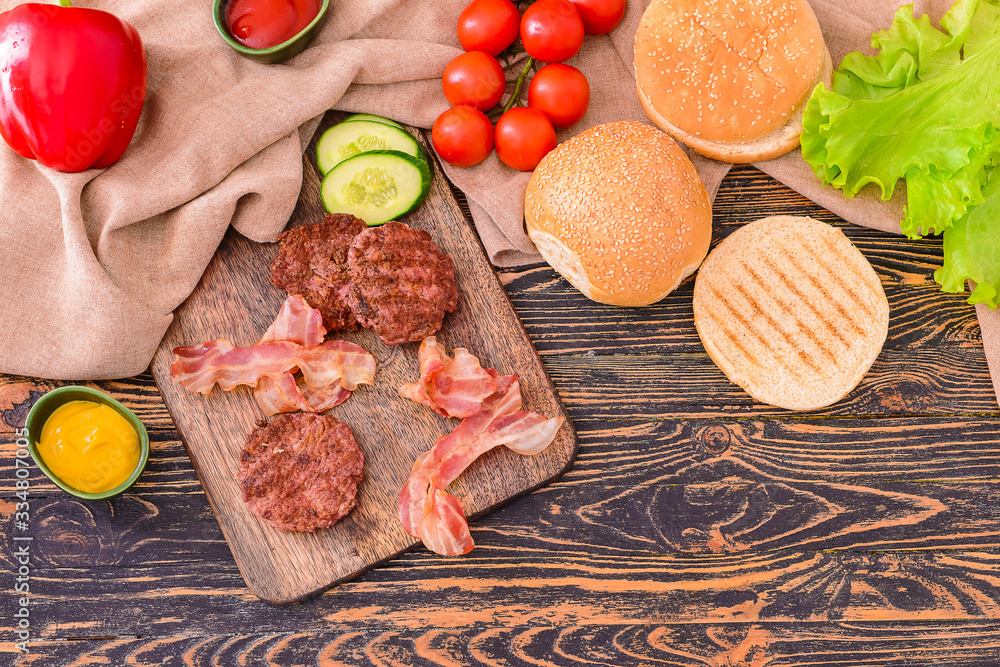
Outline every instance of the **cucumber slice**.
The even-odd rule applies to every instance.
[[[388,118],[370,114],[358,113],[347,117],[342,122],[368,121],[381,123],[400,128],[402,128],[402,125]]]
[[[326,210],[331,213],[349,213],[364,220],[370,226],[376,226],[397,218],[417,208],[429,192],[431,181],[431,173],[426,162],[409,154],[398,151],[369,151],[344,160],[331,169],[321,184],[321,196]]]
[[[403,129],[398,127],[379,122],[363,120],[345,121],[326,130],[320,138],[316,147],[317,166],[324,175],[343,160],[365,152],[376,150],[394,150],[409,154],[428,163],[426,152],[416,139]]]

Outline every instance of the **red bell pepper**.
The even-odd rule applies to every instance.
[[[61,5],[29,3],[0,14],[0,134],[10,147],[21,155],[60,171],[73,172],[110,166],[125,152],[135,131],[146,96],[147,78],[146,56],[140,36],[134,27],[106,11],[69,6],[69,0],[60,0]]]

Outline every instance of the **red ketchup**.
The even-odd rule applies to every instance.
[[[225,21],[230,34],[240,43],[248,48],[263,49],[278,45],[300,33],[318,14],[322,0],[229,0],[225,12]]]

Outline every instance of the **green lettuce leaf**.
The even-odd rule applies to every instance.
[[[993,172],[997,177],[991,179],[984,187],[985,199],[982,204],[972,209],[968,215],[948,229],[944,236],[944,265],[934,273],[935,280],[941,284],[944,291],[954,293],[964,292],[967,279],[976,283],[968,303],[983,303],[994,309],[1000,305],[1000,172]]]
[[[966,277],[977,281],[977,299],[996,307],[1000,264],[987,248],[967,249],[962,244],[996,242],[975,212],[988,196],[984,188],[991,180],[1000,156],[1000,0],[958,0],[941,20],[941,30],[931,26],[928,16],[914,17],[912,6],[900,7],[890,28],[872,36],[876,57],[854,53],[847,55],[833,78],[832,90],[819,83],[806,106],[803,119],[802,154],[819,178],[853,197],[867,184],[878,186],[882,198],[888,201],[900,180],[905,179],[908,204],[900,229],[912,238],[945,232],[945,265],[935,276],[950,291]]]

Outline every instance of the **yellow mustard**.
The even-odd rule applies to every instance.
[[[139,437],[132,425],[119,413],[109,406],[87,400],[75,400],[58,407],[47,420],[42,429],[38,450],[44,462],[55,475],[70,487],[86,493],[102,493],[115,488],[127,480],[137,466],[140,455]]]

